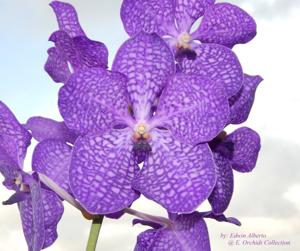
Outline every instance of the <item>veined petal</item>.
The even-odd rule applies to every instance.
[[[4,135],[0,136],[0,173],[3,175],[4,179],[3,185],[8,189],[12,190],[16,190],[16,185],[14,180],[18,177],[20,170],[21,170],[19,164],[16,159],[11,156],[15,156],[17,151],[16,147],[11,146],[11,148],[9,143],[13,143],[13,145],[15,145],[14,141],[8,136]],[[10,150],[10,148],[14,151],[7,152],[9,151],[6,150]],[[6,139],[9,138],[8,140]]]
[[[74,37],[73,41],[79,56],[83,65],[90,68],[93,67],[98,67],[107,68],[108,60],[108,51],[105,45],[101,42],[91,40],[88,38],[84,36]]]
[[[27,122],[25,126],[26,128],[27,129],[31,131],[33,138],[39,142],[49,139],[56,139],[71,143],[73,144],[78,136],[75,132],[71,130],[66,126],[64,122],[59,122],[48,118],[42,117],[31,117]]]
[[[78,138],[74,146],[70,169],[70,181],[71,189],[75,197],[88,212],[94,214],[108,214],[120,211],[132,204],[132,202],[138,198],[138,194],[131,188],[131,182],[135,174],[138,170],[138,166],[133,154],[131,138],[132,132],[129,128],[118,130],[112,130],[101,135],[93,134]]]
[[[43,141],[37,145],[33,153],[32,160],[32,167],[34,171],[44,174],[65,190],[70,192],[69,181],[69,169],[71,158],[72,147],[68,145],[63,141],[54,139],[49,139]]]
[[[208,199],[212,207],[213,212],[216,214],[220,214],[224,212],[227,208],[230,202],[233,192],[233,173],[231,165],[228,159],[220,154],[221,153],[214,153],[214,158],[216,166],[216,175],[217,177],[216,184],[211,194]]]
[[[143,31],[149,33],[156,33],[162,35],[168,34],[169,31],[173,31],[175,29],[174,24],[174,4],[172,0],[124,0],[122,4],[121,11],[121,17],[124,27],[126,31],[130,36],[134,36]]]
[[[134,251],[151,251],[154,249],[152,248],[151,247],[154,242],[155,242],[157,237],[159,238],[160,232],[155,229],[149,229],[139,234],[137,238],[137,242]]]
[[[43,250],[44,249],[50,246],[54,243],[57,238],[57,225],[59,222],[63,214],[64,210],[62,203],[58,196],[53,192],[48,190],[42,189],[42,196],[43,210],[44,218],[45,234],[45,238],[43,246]]]
[[[18,204],[20,212],[24,235],[27,242],[28,248],[29,251],[40,251],[43,247],[44,242],[45,238],[45,231],[44,214],[43,209],[42,194],[40,184],[36,181],[32,179],[30,186],[30,192],[31,196],[26,200],[23,201]]]
[[[176,0],[176,5],[175,18],[176,16],[177,25],[179,26],[179,30],[183,32],[188,32],[195,21],[204,14],[205,10],[210,6],[214,4],[215,0],[188,0],[190,1],[182,0]]]
[[[56,227],[63,213],[63,208],[62,203],[56,194],[49,190],[42,189],[39,182],[29,176],[30,195],[27,200],[22,201],[18,204],[21,216],[24,234],[30,251],[39,251],[49,246],[54,242],[56,238],[53,238],[53,232],[50,236],[48,229],[51,229],[56,232]]]
[[[77,14],[73,6],[67,3],[55,1],[50,4],[56,15],[59,26],[59,30],[55,32],[51,35],[49,40],[55,43],[55,48],[50,48],[48,52],[49,56],[45,65],[45,69],[52,79],[56,82],[66,83],[70,76],[70,72],[73,72],[82,69],[95,67],[98,68],[107,68],[108,60],[108,51],[106,47],[103,43],[89,39],[85,34],[80,25],[78,19]],[[69,70],[68,62],[72,66]]]
[[[164,207],[170,212],[175,213],[188,213],[194,211],[210,194],[215,184],[216,179],[215,166],[211,152],[207,144],[200,144],[196,146],[187,145],[180,142],[172,137],[171,133],[166,130],[162,130],[154,129],[151,134],[153,139],[150,143],[152,150],[148,157],[145,161],[144,166],[141,171],[137,174],[133,181],[133,188],[137,190],[150,199],[155,201]]]
[[[85,36],[85,34],[80,25],[77,14],[75,9],[71,4],[57,1],[53,1],[50,5],[53,9],[56,15],[59,27],[59,29],[66,32],[72,37],[81,36]]]
[[[0,146],[5,146],[6,153],[11,153],[10,157],[22,168],[24,158],[26,154],[27,148],[30,145],[31,137],[30,133],[20,124],[14,115],[4,103],[0,101],[0,136],[7,137],[5,138],[10,140],[0,140]]]
[[[224,88],[221,84],[194,74],[176,74],[164,90],[160,98],[156,114],[161,120],[159,125],[167,128],[178,138],[183,142],[194,145],[200,142],[207,142],[209,141],[219,134],[226,124],[229,116],[229,107]]]
[[[222,143],[226,145],[226,142],[232,142],[234,146],[234,150],[230,159],[231,164],[233,169],[240,172],[251,172],[256,164],[261,145],[260,144],[260,137],[255,131],[247,127],[243,127],[236,130],[232,133],[228,135]]]
[[[47,72],[54,82],[60,83],[64,83],[67,81],[71,74],[68,64],[68,61],[62,55],[55,47],[51,47],[47,52],[48,54],[48,58],[45,64],[44,68],[46,72]]]
[[[168,250],[185,251],[189,250],[210,251],[209,235],[208,234],[207,226],[200,213],[196,212],[186,215],[181,215],[176,218],[173,229],[167,228],[163,228],[156,230],[153,229],[145,231],[138,236],[137,244],[135,250],[136,251],[164,251]]]
[[[128,114],[128,96],[126,88],[126,77],[121,74],[101,69],[92,68],[74,73],[66,84],[60,89],[59,96],[59,106],[60,112],[68,128],[69,128],[80,134],[84,134],[90,131],[101,131],[110,128],[119,123],[123,123]]]
[[[58,237],[57,228],[57,226],[53,227],[47,228],[45,230],[45,239],[43,247],[43,249],[45,249],[49,247],[55,242]]]
[[[244,80],[243,85],[240,91],[235,95],[229,99],[230,109],[230,123],[233,124],[240,124],[246,121],[248,118],[254,101],[255,95],[256,90],[258,86],[263,80],[260,76],[252,76],[245,74],[244,76]]]
[[[108,51],[106,47],[103,43],[96,41],[91,40],[87,37],[83,36],[72,38],[64,31],[56,31],[50,36],[49,40],[55,43],[55,46],[61,58],[67,61],[71,64],[73,71],[75,71],[84,68],[90,68],[94,67],[99,68],[107,68],[108,58]]]
[[[227,3],[218,3],[207,8],[200,26],[198,30],[197,29],[193,35],[192,34],[193,38],[198,39],[204,43],[212,43],[221,44],[225,46],[232,47],[236,44],[243,44],[248,42],[253,39],[256,35],[256,24],[254,20],[250,15],[240,8],[234,5]]]
[[[207,77],[213,80],[214,82],[222,84],[226,90],[228,98],[229,98],[235,94],[241,89],[243,81],[243,71],[240,63],[237,57],[232,50],[220,45],[214,44],[201,44],[196,48],[197,56],[196,60],[189,60],[185,59],[182,64],[182,72],[189,74],[197,74],[203,77]]]
[[[113,64],[113,71],[117,71],[122,73],[127,76],[128,80],[127,87],[133,106],[134,113],[137,119],[146,119],[149,115],[151,108],[155,99],[161,92],[167,83],[168,79],[175,71],[175,67],[174,58],[172,53],[164,41],[157,34],[151,34],[141,33],[136,36],[128,40],[122,45],[117,54]]]

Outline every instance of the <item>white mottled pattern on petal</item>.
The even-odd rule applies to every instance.
[[[243,81],[243,71],[240,63],[237,57],[233,51],[221,45],[213,44],[202,44],[196,47],[197,57],[194,61],[185,59],[182,64],[182,72],[189,74],[197,74],[203,77],[207,77],[213,80],[214,82],[222,84],[226,90],[228,98],[229,98],[235,94],[241,89]]]
[[[113,71],[117,71],[122,73],[127,76],[128,80],[127,87],[133,106],[134,113],[137,119],[145,119],[149,114],[152,105],[157,96],[161,93],[162,89],[166,85],[169,78],[175,71],[175,65],[173,55],[165,42],[156,34],[152,34],[140,33],[140,34],[126,41],[119,50],[115,58],[113,65]]]
[[[23,230],[27,243],[29,250],[38,251],[42,249],[44,243],[45,237],[45,233],[44,214],[43,209],[42,194],[41,190],[40,183],[34,180],[30,177],[30,196],[25,200],[18,203],[19,209],[20,211]]]
[[[209,7],[206,11],[204,15],[200,26],[198,30],[192,35],[194,39],[198,39],[204,43],[214,43],[219,44],[230,47],[230,48],[237,44],[243,44],[248,42],[253,39],[256,35],[256,24],[253,18],[247,13],[243,10],[237,6],[233,5],[229,3],[218,3]]]
[[[133,154],[133,144],[131,141],[132,131],[128,128],[118,130],[112,130],[101,135],[93,134],[78,138],[74,146],[70,170],[70,184],[74,195],[79,201],[82,206],[89,212],[95,214],[107,214],[117,212],[131,205],[134,200],[138,198],[138,194],[131,188],[131,182],[138,169],[137,163]]]
[[[152,139],[150,143],[152,150],[145,162],[144,166],[141,171],[137,174],[133,182],[133,187],[148,198],[155,201],[164,207],[170,212],[177,213],[186,213],[193,212],[210,194],[215,184],[215,166],[212,154],[207,144],[201,144],[194,146],[183,144],[172,137],[171,133],[166,130],[161,130],[155,129],[151,131]]]
[[[248,119],[255,97],[255,93],[258,86],[263,80],[262,77],[258,76],[252,76],[245,74],[244,77],[243,85],[239,92],[237,94],[233,96],[229,99],[230,109],[230,121],[228,121],[232,124],[240,124],[244,122]]]
[[[168,30],[174,30],[175,25],[174,20],[174,5],[173,0],[124,0],[122,4],[121,11],[121,17],[124,27],[126,31],[130,36],[134,36],[143,31],[149,33],[156,33],[162,35],[168,34]]]
[[[59,29],[64,31],[68,33],[70,37],[81,36],[85,36],[85,34],[81,27],[79,23],[78,18],[76,11],[72,5],[70,4],[57,1],[53,1],[50,5],[53,9],[56,15],[59,26]]]
[[[42,117],[38,116],[40,117],[32,117],[27,121],[25,125],[26,129],[30,130],[34,139],[40,142],[44,140],[51,139],[58,139],[73,144],[75,141],[78,135],[67,127],[64,122],[55,121],[55,120],[48,118]]]
[[[208,230],[205,222],[203,219],[201,213],[195,212],[191,214],[181,215],[177,216],[174,220],[174,226],[171,228],[161,228],[157,230],[153,229],[142,232],[138,237],[136,246],[134,251],[202,251],[211,251],[210,246]]]
[[[206,9],[213,4],[214,4],[215,0],[176,0],[175,17],[180,30],[184,32],[188,32],[194,22],[203,15]]]
[[[213,191],[208,199],[212,207],[213,212],[216,214],[222,214],[227,208],[230,202],[233,192],[234,181],[233,180],[233,171],[230,163],[228,159],[221,154],[219,153],[214,153],[214,158],[216,166],[217,181]]]
[[[67,61],[55,47],[50,47],[47,52],[48,54],[48,58],[45,64],[44,68],[46,72],[47,72],[54,82],[61,83],[59,82],[65,83],[71,74]]]
[[[124,123],[123,119],[128,115],[128,96],[126,88],[126,77],[120,73],[108,71],[104,69],[93,68],[76,72],[71,76],[66,85],[61,88],[59,94],[59,106],[60,112],[68,128],[73,130],[80,134],[83,134],[92,131],[101,131],[123,122]]]
[[[68,145],[63,141],[54,139],[49,139],[43,141],[37,145],[33,153],[32,160],[32,167],[34,171],[44,174],[52,180],[58,185],[65,190],[70,192],[69,181],[69,169],[71,158],[72,147]]]
[[[0,101],[0,135],[10,140],[5,141],[1,140],[0,142],[0,146],[5,146],[7,152],[12,154],[10,156],[21,168],[27,151],[27,148],[30,144],[31,140],[31,136],[29,132],[20,124],[14,115],[4,103]],[[9,150],[8,148],[9,145]]]
[[[157,116],[162,118],[160,124],[161,125],[168,128],[174,135],[182,141],[191,144],[196,144],[200,142],[207,142],[217,136],[222,131],[228,120],[229,112],[229,106],[223,86],[219,83],[216,83],[209,79],[198,76],[199,75],[177,73],[169,83],[165,90],[163,91],[157,110]]]
[[[234,133],[229,134],[223,142],[224,143],[228,142],[232,142],[234,147],[233,153],[230,157],[230,161],[233,167],[236,171],[243,172],[251,172],[255,166],[257,161],[258,155],[261,147],[259,134],[253,130],[247,127],[242,127],[232,132]]]

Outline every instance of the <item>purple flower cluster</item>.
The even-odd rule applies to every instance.
[[[31,117],[25,125],[21,125],[5,105],[0,102],[0,171],[5,179],[3,184],[16,192],[4,204],[18,203],[29,251],[38,251],[51,245],[57,237],[56,226],[63,213],[62,201],[66,200],[79,209],[88,219],[96,215],[118,218],[125,212],[140,217],[133,222],[152,227],[138,236],[135,251],[191,251],[210,251],[210,244],[205,218],[241,225],[238,220],[224,215],[233,194],[233,170],[240,172],[250,172],[255,166],[260,148],[260,136],[250,128],[242,127],[227,135],[225,128],[233,124],[241,124],[247,120],[253,103],[256,89],[262,78],[245,74],[237,57],[231,49],[234,45],[248,42],[256,36],[256,25],[252,17],[238,7],[227,3],[216,3],[212,0],[124,0],[121,9],[121,17],[126,31],[131,37],[121,45],[114,59],[112,68],[108,71],[108,50],[104,44],[88,38],[79,23],[76,11],[70,4],[56,1],[51,3],[60,28],[49,37],[54,46],[49,49],[45,70],[55,82],[62,83],[58,97],[58,104],[63,123],[42,117]],[[168,219],[137,212],[130,207],[142,195],[166,208],[169,215]],[[23,161],[32,136],[38,143],[32,157],[32,173],[23,172]],[[207,199],[211,205],[211,212],[197,212],[197,208]]]

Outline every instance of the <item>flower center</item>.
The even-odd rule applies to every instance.
[[[191,45],[189,44],[191,40],[191,36],[187,32],[183,32],[185,33],[180,34],[178,38],[177,47],[179,49],[192,49]]]
[[[150,137],[150,133],[149,135],[148,130],[147,125],[146,125],[142,123],[140,124],[138,124],[135,129],[133,137],[135,141],[140,140],[148,140]]]

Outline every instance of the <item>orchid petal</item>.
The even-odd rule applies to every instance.
[[[224,88],[220,84],[199,76],[191,74],[176,74],[161,95],[157,110],[157,116],[162,118],[158,125],[168,128],[172,132],[174,136],[178,138],[183,142],[194,145],[200,142],[205,142],[209,141],[219,134],[227,123],[229,114],[229,107]]]
[[[50,140],[45,140],[38,144],[35,149],[33,153],[32,160],[32,169],[37,172],[46,175],[62,188],[70,192],[69,181],[69,164],[70,166],[72,148],[64,142],[60,140],[52,139],[48,139]]]
[[[167,83],[169,77],[174,73],[175,69],[173,54],[163,40],[157,34],[151,34],[141,33],[136,36],[128,40],[122,45],[117,54],[113,64],[113,71],[117,71],[122,73],[127,76],[128,80],[127,87],[133,106],[134,115],[138,119],[146,119],[149,115],[152,106],[154,101],[161,92]]]
[[[145,162],[144,166],[140,172],[136,175],[133,181],[133,188],[137,190],[148,198],[157,202],[164,207],[170,212],[177,213],[188,213],[194,211],[211,193],[216,181],[215,166],[211,152],[207,144],[200,144],[194,147],[189,145],[184,144],[173,138],[170,132],[156,129],[151,132],[152,140],[150,143],[152,150]]]
[[[7,189],[16,190],[16,185],[14,181],[18,176],[21,169],[20,170],[19,164],[15,162],[15,160],[11,157],[3,143],[6,142],[2,139],[5,137],[1,136],[0,137],[0,173],[4,176],[4,180],[3,184]],[[14,142],[10,140],[9,142]]]
[[[203,77],[207,77],[213,80],[214,82],[222,84],[226,90],[228,98],[229,98],[235,94],[241,89],[243,81],[243,73],[241,65],[237,57],[234,52],[227,48],[221,45],[213,44],[201,44],[195,49],[197,53],[197,58],[194,60],[189,60],[185,59],[182,63],[182,72],[189,74],[197,74]]]
[[[70,185],[75,197],[79,200],[80,204],[90,213],[95,214],[108,214],[120,211],[132,204],[132,202],[138,198],[138,194],[131,188],[131,182],[138,169],[133,153],[131,139],[131,129],[127,128],[120,130],[114,130],[107,132],[102,135],[93,134],[87,135],[83,137],[79,137],[74,146],[70,169]]]
[[[231,165],[228,159],[224,157],[219,153],[214,153],[214,158],[216,166],[216,170],[217,178],[216,184],[209,198],[208,199],[212,207],[213,212],[216,214],[220,214],[224,212],[227,208],[230,202],[233,192],[233,173]]]
[[[19,203],[19,208],[25,237],[30,251],[39,251],[49,246],[57,239],[52,236],[57,236],[56,227],[63,213],[63,208],[62,203],[56,194],[49,190],[42,189],[39,182],[34,180],[33,178],[29,178],[30,180],[29,187],[30,185],[30,195],[27,200],[25,200]],[[52,229],[51,234],[52,235],[48,235],[50,230],[47,229]]]
[[[230,116],[231,118],[230,123],[233,124],[240,124],[244,122],[248,119],[253,103],[254,103],[255,93],[258,86],[263,79],[259,76],[252,76],[244,74],[244,80],[243,85],[240,91],[235,95],[229,99],[230,107]]]
[[[56,31],[51,35],[49,40],[55,43],[55,46],[61,58],[71,63],[71,65],[74,71],[85,68],[90,68],[94,67],[99,68],[107,68],[108,58],[108,51],[106,47],[103,43],[96,41],[91,40],[87,37],[83,36],[72,38],[64,31]]]
[[[59,27],[59,29],[66,32],[72,37],[81,36],[85,36],[85,34],[80,25],[76,11],[72,5],[67,3],[57,1],[53,1],[50,5],[53,9],[56,15]]]
[[[181,251],[192,250],[211,251],[210,247],[209,238],[207,227],[205,222],[202,218],[201,214],[197,212],[187,215],[182,215],[178,216],[174,223],[174,227],[172,229],[168,228],[152,229],[141,233],[138,237],[137,244],[134,251],[159,251],[172,250]]]
[[[139,234],[137,238],[137,242],[134,251],[146,251],[144,250],[150,251],[154,251],[152,247],[151,249],[152,244],[155,242],[157,236],[158,237],[160,233],[160,231],[156,231],[155,229],[149,229]]]
[[[130,36],[134,36],[143,31],[149,33],[156,33],[162,35],[168,34],[168,31],[174,30],[174,4],[172,0],[124,0],[122,4],[121,11],[121,17],[124,27],[126,31]]]
[[[250,15],[240,8],[234,5],[227,3],[219,3],[211,6],[207,9],[204,15],[200,26],[198,30],[192,35],[194,39],[198,39],[204,43],[214,43],[223,45],[231,48],[232,47],[237,44],[243,44],[248,42],[253,39],[256,35],[256,24],[254,20]]]
[[[193,23],[204,14],[205,10],[210,6],[214,4],[215,0],[191,0],[187,1],[183,0],[176,0],[176,5],[175,14],[176,20],[180,30],[184,32],[188,32],[190,29]]]
[[[255,131],[247,127],[243,127],[236,130],[232,133],[227,136],[223,143],[224,145],[227,142],[232,142],[234,146],[234,150],[230,159],[231,164],[233,169],[240,172],[251,172],[256,164],[261,145],[260,144],[260,137]]]
[[[47,52],[48,54],[48,58],[45,64],[44,68],[46,72],[47,72],[54,82],[59,83],[64,83],[67,81],[71,74],[68,64],[68,62],[55,47],[51,47]]]
[[[31,131],[33,138],[39,142],[49,139],[56,139],[61,140],[65,142],[74,143],[78,135],[67,127],[64,122],[59,122],[48,118],[40,117],[31,117],[27,122],[25,126],[26,128],[27,129]]]
[[[102,131],[112,127],[120,123],[125,123],[124,118],[128,116],[128,95],[126,89],[126,78],[121,74],[101,69],[92,68],[74,73],[66,84],[60,89],[59,96],[59,106],[60,112],[68,128],[80,134],[84,134],[91,131]]]
[[[20,212],[24,235],[27,242],[28,248],[31,251],[40,251],[43,246],[45,238],[45,230],[44,219],[43,206],[41,188],[39,183],[33,180],[31,181],[30,188],[30,192],[31,196],[26,200],[23,201],[18,204]]]
[[[43,189],[42,190],[42,197],[43,209],[44,221],[44,225],[46,229],[53,228],[51,229],[56,228],[56,227],[62,216],[64,210],[63,207],[62,203],[58,196],[53,192],[49,190]]]
[[[30,133],[20,124],[14,115],[4,103],[0,101],[0,137],[6,135],[10,138],[10,142],[1,140],[0,142],[0,146],[5,146],[5,150],[9,153],[14,153],[12,157],[12,155],[9,156],[18,164],[21,168],[26,154],[27,148],[30,145],[31,137]]]

